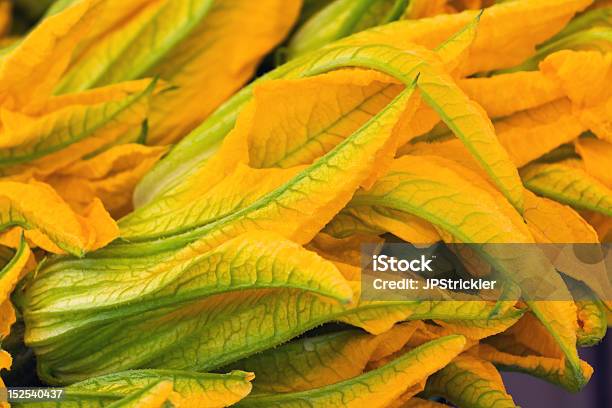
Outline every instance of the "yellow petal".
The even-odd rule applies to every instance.
[[[123,2],[119,0],[105,1],[105,7],[80,52],[57,88],[57,92],[68,92],[145,76],[157,76],[176,86],[174,90],[158,95],[154,98],[149,139],[154,144],[168,144],[189,132],[251,77],[260,61],[287,33],[299,13],[300,1],[265,0],[256,3],[243,0],[232,0],[222,3],[202,1],[195,5],[188,1],[167,0]],[[205,88],[206,98],[199,98]]]
[[[124,144],[113,147],[89,159],[76,162],[71,165],[59,170],[56,174],[76,176],[92,180],[104,178],[112,174],[122,172],[133,168],[137,166],[142,162],[152,158],[156,159],[168,149],[162,146],[161,147],[147,146],[140,144]]]
[[[385,167],[395,153],[399,123],[410,118],[416,101],[410,88],[405,90],[380,112],[347,138],[308,167],[299,170],[297,174],[283,185],[261,197],[256,205],[252,205],[237,218],[229,217],[221,218],[225,224],[206,235],[209,240],[231,236],[236,232],[257,226],[258,229],[267,228],[302,243],[309,242],[345,204],[360,185],[369,186],[371,182]],[[205,191],[213,179],[220,179],[228,167],[235,167],[237,163],[227,163],[235,157],[226,153],[235,149],[237,156],[245,157],[244,134],[234,133],[237,137],[230,135],[217,155],[208,162],[204,173],[194,177],[185,184],[195,186],[202,184],[200,191]],[[140,216],[140,210],[135,212],[129,221],[122,222],[122,229],[135,221],[151,224]],[[253,110],[248,110],[240,115],[247,120],[247,129],[253,117]],[[336,185],[338,189],[337,193],[331,194],[328,185]],[[306,194],[317,199],[305,201],[301,198]],[[364,143],[356,146],[354,140],[364,138]],[[217,205],[219,198],[209,204]],[[173,194],[169,194],[168,200],[172,200]],[[238,124],[235,131],[241,131]],[[298,217],[294,216],[299,212],[302,216]],[[194,189],[186,189],[182,186],[185,192]],[[338,184],[334,181],[338,176]]]
[[[233,0],[226,3],[214,2],[212,8],[199,29],[165,58],[165,63],[155,68],[152,73],[179,87],[179,92],[170,92],[157,96],[153,103],[150,139],[152,143],[161,144],[171,143],[195,127],[221,103],[246,82],[253,74],[262,57],[284,38],[297,18],[301,2],[293,0],[264,0],[255,2],[247,0]],[[199,97],[205,88],[206,97],[204,101]],[[206,39],[206,46],[202,47],[202,38]],[[199,50],[198,54],[194,55],[192,50]]]
[[[492,180],[518,211],[522,211],[522,188],[516,167],[512,163],[507,153],[499,142],[496,136],[490,120],[480,106],[465,95],[448,76],[441,72],[436,72],[435,67],[431,67],[432,72],[422,70],[422,77],[419,81],[418,85],[421,96],[440,116],[444,122],[462,142]]]
[[[564,368],[563,375],[575,388],[580,389],[586,385],[592,373],[590,366],[584,364],[580,359],[576,348],[577,340],[577,308],[574,302],[570,301],[537,301],[528,303],[531,309],[559,347],[564,355],[562,359]]]
[[[119,233],[118,228],[115,223],[97,197],[91,196],[89,201],[77,210],[77,218],[82,225],[84,233],[87,237],[87,251],[92,251],[100,248],[106,245],[117,237]],[[57,245],[53,240],[38,229],[34,229],[24,230],[19,227],[15,227],[0,236],[0,241],[11,247],[17,247],[18,237],[23,233],[30,247],[38,247],[48,252],[56,254],[64,254],[67,252]]]
[[[468,182],[470,189],[475,189],[469,194],[473,197],[483,193],[487,196],[486,203],[495,207],[492,211],[504,217],[510,223],[515,234],[512,238],[508,237],[506,242],[517,242],[518,237],[522,236],[530,242],[530,235],[519,214],[507,201],[495,187],[484,177],[484,173],[459,141],[455,140],[452,145],[453,149],[446,149],[451,146],[450,142],[428,144],[422,143],[415,145],[416,149],[410,152],[420,154],[421,158],[405,156],[395,161],[395,170],[407,169],[411,166],[424,167],[436,165],[439,171],[448,171],[449,177],[457,177]],[[424,181],[440,180],[432,172],[432,176],[426,176],[423,172]],[[402,171],[388,176],[402,180]],[[361,193],[365,196],[378,193],[375,189],[368,192],[358,193],[357,198]],[[438,228],[447,229],[452,228],[450,224],[439,224]],[[412,178],[412,175],[420,172],[407,171],[406,177]],[[384,190],[391,188],[391,184],[385,186],[381,181],[381,186]],[[456,180],[456,187],[465,182]],[[460,163],[446,158],[458,159]],[[394,193],[403,194],[403,192],[397,191]],[[482,196],[481,205],[485,202]],[[432,156],[436,153],[441,156]],[[476,240],[485,239],[481,237]],[[451,205],[448,201],[446,204]],[[485,222],[484,225],[490,224]]]
[[[490,117],[506,116],[522,110],[533,108],[555,100],[565,95],[557,82],[539,71],[531,71],[529,72],[519,72],[496,75],[490,77],[470,78],[460,80],[458,84],[466,93],[470,97],[482,106]]]
[[[187,408],[219,408],[229,406],[243,398],[251,391],[251,383],[255,374],[236,370],[226,374],[213,374],[174,370],[131,370],[100,377],[96,377],[65,387],[65,404],[70,402],[95,405],[108,403],[108,396],[118,399],[128,396],[137,391],[160,382],[170,382],[175,392],[169,398],[173,406]]]
[[[401,395],[395,400],[388,405],[387,408],[405,408],[409,406],[409,402],[414,400],[414,396],[423,391],[426,381],[424,380],[410,387]]]
[[[567,206],[546,198],[537,196],[526,190],[525,195],[526,208],[523,215],[527,223],[537,242],[548,243],[599,243],[597,233],[578,213]]]
[[[535,354],[553,358],[562,358],[562,352],[559,347],[543,326],[538,321],[532,313],[525,313],[517,323],[504,332],[492,338],[485,340],[488,344],[492,345],[501,350],[511,350],[516,353]]]
[[[133,189],[137,183],[142,177],[167,150],[167,147],[153,147],[136,144],[124,144],[113,147],[90,159],[79,161],[59,170],[45,180],[74,208],[84,210],[96,197],[100,199],[108,211],[117,219],[129,212],[132,208],[131,201]]]
[[[521,167],[564,143],[571,142],[587,129],[572,111],[572,105],[568,98],[562,98],[544,105],[518,113],[496,122],[495,127],[498,138],[507,151],[517,167]]]
[[[582,108],[576,112],[582,122],[598,137],[608,142],[612,143],[612,98],[608,98],[608,99],[595,106]]]
[[[115,86],[114,95],[123,94],[120,98],[115,97],[99,103],[66,106],[38,117],[31,117],[19,127],[19,121],[1,134],[2,139],[0,143],[5,143],[12,148],[0,150],[0,172],[24,180],[33,176],[45,176],[87,155],[97,151],[115,142],[121,137],[139,134],[141,125],[146,116],[150,94],[154,91],[154,82],[147,80],[138,82],[138,91],[132,92],[135,85],[129,84],[124,91],[122,85]]]
[[[16,322],[16,314],[12,304],[10,300],[6,298],[0,305],[0,338],[3,339],[10,334],[10,330],[12,325]]]
[[[20,227],[16,230],[23,233],[26,239],[31,246],[40,248],[48,252],[56,254],[63,254],[66,252],[57,245],[47,236],[43,233],[36,229],[23,231]]]
[[[356,206],[361,198],[367,201],[376,197],[381,198],[380,205],[384,205],[384,194],[391,194],[399,198],[412,188],[392,190],[396,182],[401,186],[403,178],[421,180],[426,185],[430,183],[440,186],[449,182],[437,173],[443,173],[454,180],[455,185],[447,184],[462,193],[478,202],[480,207],[491,206],[490,211],[479,211],[479,215],[484,217],[486,212],[499,219],[492,222],[480,221],[474,224],[481,236],[468,238],[483,243],[488,233],[495,235],[492,230],[481,229],[483,224],[493,228],[499,222],[508,223],[508,227],[497,225],[509,234],[506,238],[496,237],[501,242],[531,242],[530,235],[524,224],[520,215],[498,191],[483,176],[483,172],[477,164],[471,169],[446,158],[454,156],[445,154],[449,151],[439,150],[445,157],[432,156],[428,154],[420,156],[403,156],[394,162],[392,169],[388,174],[388,183],[384,178],[371,190],[357,193],[350,206]],[[414,211],[408,211],[433,223],[434,218],[439,228],[449,231],[454,228],[455,222],[451,220],[458,215],[459,208],[463,203],[439,202],[441,208],[433,209],[417,208],[415,200]],[[426,215],[431,209],[432,213],[444,214],[445,220],[427,215],[427,218],[419,215],[424,209]],[[431,190],[427,192],[422,191],[422,196],[418,199],[413,195],[410,201],[443,193]],[[472,233],[466,230],[460,233],[465,240]],[[455,212],[444,212],[445,204],[453,208]],[[431,144],[431,153],[437,150],[437,144]],[[465,152],[463,145],[457,141],[456,145]],[[460,227],[471,227],[469,226],[464,224]],[[458,218],[457,226],[461,223]]]
[[[612,110],[612,92],[608,86],[612,79],[612,53],[602,53],[595,51],[573,51],[565,50],[549,55],[540,65],[540,71],[557,81],[562,87],[564,92],[575,106],[577,117],[598,136],[606,140],[612,140],[612,124],[610,118]],[[581,68],[585,66],[589,66],[588,71]]]
[[[531,164],[520,171],[526,187],[536,193],[553,199],[559,202],[567,204],[579,209],[595,211],[612,217],[612,190],[585,172],[582,168],[582,162],[575,160],[565,160],[565,161],[547,164],[543,163]]]
[[[504,149],[497,140],[491,137],[494,133],[490,122],[481,120],[476,117],[483,114],[482,109],[472,102],[472,112],[468,113],[470,109],[458,111],[450,111],[442,113],[446,124],[439,125],[433,129],[432,133],[441,131],[452,138],[451,132],[446,125],[452,127],[454,133],[460,137],[461,143],[456,139],[451,141],[462,145],[453,147],[466,155],[464,160],[474,166],[474,170],[481,173],[499,188],[508,199],[520,212],[522,207],[522,198],[519,192],[520,188],[514,179],[515,168]],[[424,150],[430,151],[429,154],[439,154],[435,152],[431,152],[430,148],[438,145],[419,142],[406,144],[398,150],[398,156],[414,153],[423,154]],[[499,161],[494,161],[491,157],[498,157]],[[450,106],[458,106],[451,102]]]
[[[109,405],[112,408],[161,408],[172,402],[173,384],[171,381],[160,381],[137,391],[132,394]]]
[[[179,233],[187,230],[195,225],[204,224],[219,219],[248,206],[270,192],[278,188],[288,181],[304,168],[303,166],[286,169],[271,168],[267,169],[253,169],[245,165],[238,165],[234,172],[227,175],[222,182],[217,184],[204,194],[198,188],[197,182],[175,194],[169,196],[167,200],[156,200],[121,220],[120,224],[122,237],[132,240],[137,240],[146,237],[157,237],[172,233]],[[204,191],[209,180],[203,179]],[[154,223],[150,223],[153,219],[158,220]]]
[[[527,205],[524,217],[536,241],[542,243],[588,243],[595,244],[599,243],[597,232],[575,211],[567,206],[545,198],[526,192],[525,196]],[[585,282],[589,287],[603,299],[608,299],[607,293],[612,293],[612,287],[605,269],[591,269],[588,273],[584,273],[578,268],[574,267],[562,268],[557,269],[577,280]],[[585,299],[582,295],[579,299]]]
[[[563,50],[550,55],[540,63],[539,68],[542,73],[559,83],[565,95],[577,106],[592,106],[609,99],[612,95],[609,85],[612,80],[612,53],[603,53],[596,51],[579,51]],[[585,65],[589,69],[584,69]]]
[[[515,66],[533,54],[536,46],[562,29],[576,12],[583,10],[590,4],[592,0],[545,0],[534,2],[527,0],[518,0],[510,2],[504,2],[485,9],[480,21],[475,42],[471,48],[469,62],[464,71],[467,76],[477,72]],[[468,10],[457,14],[436,16],[432,18],[417,20],[405,20],[368,30],[345,39],[341,43],[361,43],[390,44],[402,49],[410,48],[410,44],[419,44],[431,49],[435,48],[450,36],[471,22],[478,15],[477,11]]]
[[[504,408],[502,407],[512,408],[516,406],[511,396],[507,393],[500,374],[490,362],[468,355],[460,355],[445,367],[428,379],[424,394],[428,396],[434,396],[443,397],[448,401],[458,406],[491,407]]]
[[[521,110],[528,110],[500,120],[494,124],[497,134],[515,162],[519,166],[561,144],[569,141],[590,127],[595,129],[605,137],[607,130],[605,110],[609,108],[610,92],[605,84],[611,80],[610,56],[603,57],[599,52],[584,52],[562,51],[550,55],[540,66],[541,71],[509,73],[485,78],[470,78],[459,82],[467,94],[474,98],[491,116],[499,116],[511,114]],[[586,74],[578,68],[584,63],[583,59],[593,63],[593,70]],[[565,94],[569,98],[562,98]]]
[[[133,43],[147,39],[153,44],[156,39],[147,38],[147,25],[154,25],[157,18],[165,5],[168,13],[167,0],[134,0],[127,2],[116,0],[105,0],[103,6],[96,15],[96,19],[85,34],[81,36],[79,46],[75,51],[72,60],[63,75],[54,88],[55,94],[69,94],[100,86],[122,81],[135,79],[137,77],[113,73],[121,70],[125,71],[132,68],[131,64],[142,62],[143,53],[148,58],[155,57],[151,45],[145,49],[134,49]],[[168,15],[169,19],[175,17],[179,19],[185,15],[181,7],[177,7],[174,15]],[[198,8],[198,12],[207,9],[209,2],[202,2]],[[124,54],[130,52],[130,45],[132,53],[131,58],[126,58]],[[165,30],[173,26],[167,25],[161,28]]]
[[[481,345],[473,350],[480,358],[490,361],[499,367],[515,371],[525,372],[562,386],[567,389],[573,392],[579,391],[583,384],[576,383],[572,378],[567,375],[567,370],[562,359],[548,357],[535,355],[529,355],[515,354],[499,351],[492,347],[487,345]],[[588,381],[594,370],[585,362],[581,360],[580,365],[581,371],[585,373],[585,377]]]
[[[100,4],[100,0],[85,0],[79,2],[59,13],[42,21],[13,51],[0,61],[0,104],[14,110],[48,97],[56,83],[68,64],[73,50],[82,36],[91,24]]]
[[[461,76],[466,68],[465,67],[468,63],[469,54],[476,37],[478,25],[480,20],[480,14],[473,21],[436,48],[436,54],[441,59],[442,63],[447,71],[452,73],[456,76]]]
[[[289,167],[296,164],[308,164],[328,151],[381,110],[403,88],[387,76],[374,71],[358,70],[342,70],[307,79],[272,81],[255,86],[253,100],[242,110],[234,128],[225,139],[219,151],[199,169],[193,172],[180,188],[167,192],[170,197],[186,194],[191,190],[205,191],[231,173],[238,163],[248,163],[253,167]],[[285,103],[277,103],[280,97]]]
[[[422,244],[433,243],[441,240],[440,235],[431,224],[413,215],[399,211],[382,207],[356,207],[348,210],[347,213],[363,222],[370,228],[376,229],[392,233],[405,241],[417,244]]]
[[[522,311],[514,307],[515,301],[503,301],[504,305],[502,307],[506,312],[501,314],[495,319],[477,319],[461,321],[459,320],[454,321],[450,320],[436,320],[434,321],[445,329],[443,333],[452,334],[461,334],[474,343],[479,340],[489,337],[504,331],[515,324],[522,314]]]
[[[168,157],[149,173],[137,189],[136,196],[137,203],[149,202],[153,195],[158,195],[180,183],[179,178],[193,173],[203,161],[207,161],[211,154],[217,151],[220,142],[230,131],[236,122],[237,112],[242,110],[243,115],[249,108],[248,103],[251,99],[254,86],[249,86],[239,93],[207,120],[195,131],[177,146]],[[432,60],[427,63],[441,64],[435,53],[409,43],[406,49],[409,53],[399,53],[398,49],[383,45],[372,47],[358,40],[358,46],[337,44],[341,50],[340,54],[335,48],[321,50],[321,55],[314,65],[301,61],[297,68],[290,64],[271,73],[256,83],[258,84],[276,78],[294,78],[313,75],[331,71],[335,68],[358,67],[366,67],[382,71],[400,79],[406,85],[410,85],[417,73],[417,67],[424,62],[423,59]],[[199,144],[203,138],[208,139],[203,145]],[[406,121],[410,125],[416,121]]]
[[[9,181],[0,181],[0,215],[3,225],[8,226],[15,225],[37,230],[51,240],[53,244],[65,251],[80,256],[89,251],[104,245],[117,236],[117,230],[114,222],[99,202],[94,202],[84,217],[76,214],[60,196],[47,184],[33,181],[29,183],[24,183]]]
[[[405,89],[386,107],[336,148],[313,163],[305,172],[324,172],[326,181],[324,185],[327,197],[324,205],[313,202],[304,207],[305,201],[299,198],[299,209],[292,209],[295,194],[290,194],[280,207],[284,209],[280,213],[274,208],[274,219],[264,215],[273,208],[268,206],[259,211],[263,217],[262,222],[258,224],[258,228],[279,228],[285,231],[282,234],[299,242],[308,242],[349,200],[355,190],[360,186],[369,187],[377,175],[384,171],[386,165],[394,155],[397,141],[395,137],[398,129],[398,123],[411,117],[414,107],[413,89]],[[289,223],[278,225],[274,220],[286,211],[294,215],[296,210],[302,213],[297,224]],[[335,183],[328,177],[341,177],[341,190],[338,195],[330,195],[328,186]],[[348,142],[360,138],[368,140],[358,146]],[[305,180],[307,190],[318,189],[317,185]],[[351,170],[346,173],[348,168],[344,169],[344,160],[351,160]],[[326,169],[327,164],[331,160],[336,170],[332,172]],[[325,193],[312,191],[309,196],[319,196]],[[281,190],[289,192],[287,183]],[[309,179],[318,180],[314,174]],[[314,208],[318,209],[316,213],[312,212]],[[298,176],[301,184],[302,178]]]
[[[254,98],[256,102],[254,123],[248,135],[249,153],[249,165],[256,168],[269,167],[290,167],[303,164],[309,164],[330,150],[355,131],[383,108],[404,88],[394,80],[379,72],[366,70],[340,70],[315,77],[296,80],[280,80],[263,83],[254,89]],[[289,122],[280,120],[277,118],[290,118]]]
[[[433,340],[452,335],[458,334],[452,329],[422,322],[421,320],[413,322],[397,325],[392,329],[384,333],[386,339],[380,343],[376,351],[372,356],[368,365],[368,369],[377,368],[383,366],[399,356],[413,349]],[[466,343],[463,349],[468,349],[478,342],[466,337]],[[408,327],[413,330],[407,332]]]
[[[356,234],[382,235],[385,231],[366,224],[360,219],[350,214],[346,211],[341,211],[326,225],[322,231],[324,233],[339,239],[349,237]]]
[[[526,191],[526,210],[524,214],[525,219],[537,242],[551,243],[598,243],[598,238],[593,228],[572,209],[557,202],[536,196]],[[601,322],[604,318],[604,314],[592,312],[601,312],[601,308],[593,302],[582,300],[588,297],[584,295],[579,295],[580,301],[576,302],[578,322],[582,322],[581,327],[576,327],[575,336],[578,343],[587,343],[603,336]],[[531,344],[541,347],[537,351],[545,355],[552,350],[558,350],[557,346],[552,343],[552,338],[542,330],[540,325],[534,322],[530,324],[524,322],[530,321],[530,315],[526,315],[519,324],[515,325],[510,331],[525,344]],[[567,268],[559,267],[558,269],[575,279],[584,282],[594,291],[605,299],[612,288],[605,268],[584,273],[577,268]],[[569,318],[574,309],[570,302],[558,302],[554,305],[549,302],[538,302],[544,310],[553,307],[559,309],[559,313],[563,313]],[[589,371],[583,365],[579,365],[584,379],[574,378],[578,387],[589,377]],[[551,355],[561,358],[561,351]],[[540,339],[533,340],[538,332]]]
[[[301,164],[309,164],[326,153],[368,121],[394,98],[403,87],[386,76],[375,71],[359,70],[341,70],[334,72],[306,79],[272,81],[263,83],[254,89],[254,98],[251,107],[239,119],[236,126],[219,152],[212,160],[232,163],[240,160],[237,150],[247,148],[248,162],[252,167],[289,167]],[[216,171],[209,171],[206,177],[213,178]],[[279,117],[288,118],[280,122]],[[281,105],[277,100],[284,100]]]
[[[578,311],[577,317],[579,326],[577,333],[577,337],[578,345],[583,346],[594,346],[601,342],[607,331],[607,325],[606,307],[604,303],[598,300],[581,300],[576,302],[576,304]]]
[[[535,52],[535,46],[547,39],[564,27],[574,14],[586,8],[591,2],[590,0],[569,0],[557,1],[547,0],[535,2],[521,1],[504,3],[485,9],[479,25],[478,36],[476,43],[472,49],[468,71],[469,73],[509,67],[518,64]]]
[[[381,360],[400,352],[416,332],[424,329],[423,321],[418,320],[414,321],[397,324],[387,331],[377,336],[379,341],[376,347],[373,351],[369,359],[370,363]],[[456,333],[444,333],[448,335]],[[434,340],[433,336],[430,340]],[[442,335],[437,337],[444,337]],[[368,368],[372,367],[370,364]]]
[[[420,322],[413,322],[397,325],[389,331],[377,336],[353,330],[348,330],[296,340],[237,362],[231,366],[258,373],[254,383],[254,390],[259,393],[283,393],[309,390],[344,381],[364,373],[368,362],[373,359],[379,359],[402,348]]]
[[[336,238],[324,232],[321,232],[315,236],[311,242],[307,245],[307,249],[311,249],[320,254],[325,258],[337,262],[358,266],[360,263],[360,256],[363,244],[378,244],[383,242],[383,239],[375,235],[367,234],[352,234],[348,237]],[[356,279],[346,278],[350,280]]]
[[[612,143],[596,139],[588,138],[582,138],[575,142],[576,151],[581,157],[585,167],[585,170],[591,175],[596,178],[608,187],[612,189],[612,163],[610,160],[612,157]]]
[[[55,145],[65,146],[71,142],[78,141],[92,133],[109,119],[109,115],[115,116],[130,106],[130,102],[136,102],[139,94],[142,94],[150,83],[148,79],[109,87],[66,97],[55,97],[45,101],[28,112],[24,111],[13,112],[3,108],[0,112],[0,117],[2,121],[2,130],[0,134],[0,148],[16,148],[1,156],[7,163],[10,159],[19,164],[13,157],[19,155],[28,145],[42,142],[50,145],[46,148],[52,152],[57,149]],[[43,150],[44,146],[25,153],[33,154],[38,151]],[[73,123],[82,123],[82,127],[78,128]],[[144,119],[143,115],[134,124],[138,123]]]
[[[592,373],[592,368],[587,364],[579,359],[576,352],[572,352],[574,361],[568,361],[567,343],[564,345],[550,335],[550,330],[540,323],[533,315],[528,313],[523,316],[520,321],[505,332],[486,340],[488,346],[482,346],[476,349],[477,353],[481,358],[486,359],[497,365],[506,366],[513,366],[520,371],[526,371],[574,391],[581,389],[588,381]],[[536,302],[539,308],[552,316],[556,315],[558,319],[563,316],[574,321],[573,343],[575,344],[577,327],[576,316],[577,310],[573,302],[566,301],[562,302]],[[558,322],[551,320],[547,323],[558,327]]]
[[[301,401],[307,400],[311,407],[345,406],[349,408],[368,407],[378,407],[383,408],[396,399],[408,389],[444,366],[463,349],[466,340],[460,336],[449,336],[435,340],[415,349],[392,361],[386,365],[349,380],[316,389],[294,393],[253,396],[248,397],[236,405],[240,407],[298,407],[302,405]]]
[[[61,95],[53,95],[35,104],[30,104],[22,110],[24,114],[37,117],[71,107],[90,106],[108,102],[116,102],[124,100],[131,95],[137,94],[143,92],[151,83],[151,79],[144,79],[140,80],[127,81],[90,90],[86,90],[81,92]],[[167,87],[167,84],[157,81],[154,93],[162,91]],[[19,127],[19,123],[15,123],[17,128]],[[6,125],[8,123],[2,122]]]
[[[300,1],[265,0],[256,3],[243,0],[232,0],[221,3],[210,1],[201,1],[196,4],[186,0],[129,1],[111,0],[104,2],[104,7],[97,15],[89,35],[85,36],[66,74],[54,90],[59,94],[150,76],[158,77],[177,87],[173,90],[156,96],[153,103],[149,141],[156,144],[167,144],[186,134],[252,77],[259,62],[287,33],[299,13]],[[201,99],[203,89],[207,96]]]
[[[119,230],[116,224],[112,218],[108,213],[100,200],[96,199],[84,210],[81,218],[85,220],[84,224],[90,229],[90,236],[94,237],[89,241],[88,250],[92,251],[103,247],[119,236]]]

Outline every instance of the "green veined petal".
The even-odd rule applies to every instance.
[[[408,388],[444,366],[463,349],[466,340],[461,336],[448,336],[430,342],[418,347],[384,366],[368,372],[352,379],[317,389],[296,393],[269,395],[255,395],[246,398],[236,406],[243,407],[317,407],[342,406],[353,408],[366,406],[371,407],[384,407],[401,395]]]
[[[598,180],[590,176],[580,167],[580,163],[574,160],[567,160],[556,163],[531,164],[521,170],[521,175],[526,187],[536,193],[579,209],[591,210],[612,217],[612,191]]]

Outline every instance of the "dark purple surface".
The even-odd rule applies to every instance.
[[[539,379],[520,373],[507,372],[502,374],[508,393],[513,397],[516,404],[524,408],[612,408],[612,342],[608,335],[602,343],[594,347],[580,349],[580,356],[594,368],[594,373],[589,383],[580,393],[572,394],[556,386]]]

